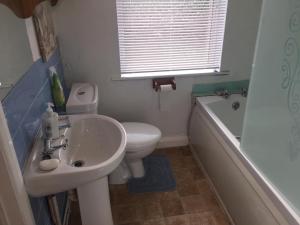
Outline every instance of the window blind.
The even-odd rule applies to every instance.
[[[227,6],[227,0],[117,0],[117,6],[119,43],[121,74],[124,77],[178,75],[183,74],[219,71],[221,65],[221,61]]]

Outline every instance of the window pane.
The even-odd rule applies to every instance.
[[[127,76],[134,74],[152,72],[199,70],[219,70],[221,61],[225,23],[227,7],[227,0],[117,0],[117,5],[121,71],[122,75],[127,74]]]

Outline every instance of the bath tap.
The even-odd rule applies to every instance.
[[[241,94],[243,97],[247,97],[247,89],[246,88],[242,88],[241,90]]]
[[[229,90],[224,90],[224,95],[222,96],[226,99],[229,98],[230,94],[228,91]]]
[[[230,94],[228,90],[225,89],[219,90],[214,93],[218,96],[221,96],[225,98],[225,99],[229,98]]]

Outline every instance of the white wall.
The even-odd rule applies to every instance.
[[[26,33],[26,28],[24,20],[17,17],[15,15],[9,8],[2,4],[0,6],[0,66],[0,81],[4,87],[14,85],[28,69],[33,63],[31,55],[30,47],[28,43],[28,39]],[[0,91],[0,101],[7,95],[11,88],[1,88]]]
[[[113,76],[120,74],[118,50],[117,21],[116,17],[115,0],[63,0],[55,7],[54,16],[65,68],[66,79],[69,86],[72,82],[81,81],[95,82],[99,85],[100,95],[99,109],[101,114],[106,114],[122,121],[139,121],[151,123],[158,126],[162,131],[164,137],[186,136],[187,121],[190,109],[190,96],[193,84],[198,83],[230,80],[247,79],[250,75],[254,48],[260,11],[261,0],[229,0],[228,24],[226,30],[223,59],[223,69],[231,70],[231,75],[226,77],[192,77],[176,79],[178,89],[173,94],[168,96],[169,101],[164,112],[159,109],[158,94],[151,89],[151,80],[112,81]]]

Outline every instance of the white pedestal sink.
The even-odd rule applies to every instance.
[[[42,152],[44,147],[42,138],[37,138],[25,169],[24,178],[26,187],[29,194],[36,197],[44,196],[57,193],[76,188],[78,192],[81,215],[83,225],[113,225],[110,203],[107,177],[120,163],[125,155],[126,137],[125,131],[121,124],[112,118],[100,115],[73,115],[67,117],[72,127],[61,130],[64,139],[68,139],[69,144],[66,150],[59,149],[51,156],[60,160],[60,164],[55,170],[48,172],[42,172],[39,168],[39,164],[42,158]],[[64,140],[56,140],[58,145]]]
[[[96,225],[113,225],[112,215],[110,205],[108,182],[107,175],[106,177],[87,184],[81,186],[77,188],[77,191],[79,199],[81,216],[82,221],[83,225],[89,225],[87,224]]]

